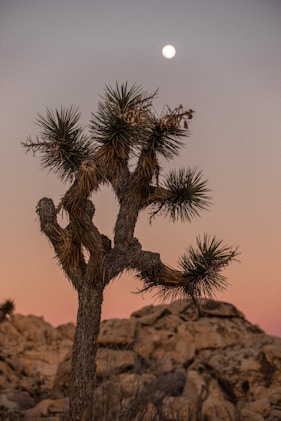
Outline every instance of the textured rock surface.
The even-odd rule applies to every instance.
[[[201,315],[189,301],[178,301],[168,305],[148,306],[132,314],[130,319],[114,319],[101,322],[97,360],[98,388],[94,391],[96,419],[121,421],[180,420],[236,421],[241,420],[281,420],[281,339],[264,334],[259,328],[249,323],[235,307],[227,303],[203,301]],[[0,324],[0,419],[18,419],[33,420],[42,419],[53,421],[62,419],[68,408],[69,375],[74,324],[69,324],[54,328],[39,317],[15,315],[13,319]]]
[[[53,391],[53,386],[58,367],[64,360],[67,352],[71,349],[75,326],[70,323],[57,328],[53,327],[41,318],[30,315],[26,316],[16,314],[13,318],[0,324],[0,419],[6,419],[3,414],[9,411],[22,410],[28,409],[35,406],[44,399],[57,398]]]

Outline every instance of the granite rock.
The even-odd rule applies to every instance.
[[[129,319],[102,320],[98,342],[97,367],[98,384],[94,394],[96,420],[103,413],[103,420],[137,421],[142,420],[213,420],[231,421],[242,420],[281,420],[281,338],[266,335],[263,331],[245,319],[244,315],[231,304],[215,301],[203,300],[200,313],[189,300],[182,300],[157,306],[147,306],[133,313]],[[71,349],[75,326],[68,324],[54,328],[40,317],[16,315],[12,318],[0,324],[0,414],[14,414],[14,419],[36,420],[41,419],[52,421],[62,420],[68,409],[69,378],[71,362]]]

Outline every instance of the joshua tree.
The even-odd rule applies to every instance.
[[[41,129],[40,135],[34,140],[29,137],[23,144],[27,151],[40,152],[43,167],[53,171],[64,181],[69,182],[69,187],[56,207],[53,200],[45,197],[40,200],[37,207],[42,232],[46,235],[52,244],[59,263],[77,292],[79,302],[72,360],[69,420],[92,420],[93,392],[95,385],[95,361],[104,289],[109,282],[125,271],[132,271],[143,283],[142,291],[156,289],[164,298],[170,293],[188,297],[198,304],[201,296],[210,296],[227,285],[226,279],[221,275],[221,270],[236,257],[237,251],[206,235],[202,239],[197,238],[197,247],[190,247],[179,260],[179,269],[174,269],[162,262],[158,253],[144,250],[134,233],[140,211],[148,209],[150,213],[150,220],[160,214],[167,216],[173,221],[189,221],[209,206],[209,190],[201,172],[196,169],[180,169],[163,176],[160,165],[160,159],[170,160],[178,154],[183,145],[181,139],[188,135],[188,125],[193,115],[193,109],[185,110],[182,105],[174,109],[166,108],[159,116],[153,107],[153,101],[158,93],[148,94],[135,85],[129,88],[127,83],[112,88],[106,86],[104,97],[99,101],[97,112],[92,114],[87,135],[79,124],[79,111],[73,107],[52,111],[47,109],[46,116],[38,115],[37,122]],[[119,205],[112,241],[100,232],[94,222],[95,207],[91,199],[102,185],[110,185]],[[66,212],[69,222],[66,228],[62,228],[57,221],[57,214],[62,211]]]

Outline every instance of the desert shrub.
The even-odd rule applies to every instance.
[[[0,322],[2,322],[6,320],[7,318],[7,316],[12,316],[15,309],[15,306],[13,300],[9,299],[5,300],[0,306]]]
[[[130,373],[123,376],[114,375],[100,384],[94,393],[94,419],[101,421],[195,421],[196,409],[195,411],[194,403],[183,397],[178,397],[183,388],[181,377],[173,373],[167,374],[166,373],[158,377],[151,374],[141,375]],[[184,408],[181,404],[184,403]]]

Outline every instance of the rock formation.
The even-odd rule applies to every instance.
[[[281,339],[267,335],[257,327],[248,322],[234,306],[223,302],[203,300],[201,314],[189,301],[181,300],[168,305],[148,306],[132,314],[130,318],[106,320],[101,323],[97,361],[97,383],[95,405],[96,419],[104,421],[148,421],[152,420],[179,421],[218,421],[244,421],[281,420]],[[75,326],[71,323],[54,328],[40,317],[16,315],[0,324],[0,420],[36,420],[43,419],[51,421],[67,420],[69,378],[72,342]]]

